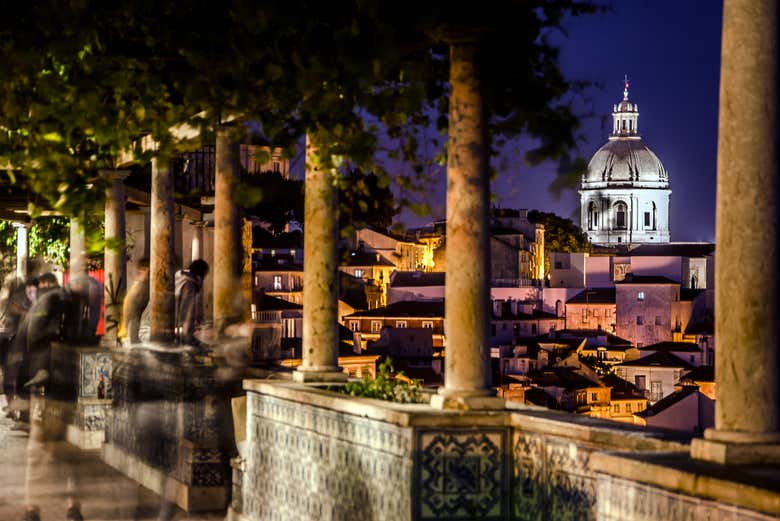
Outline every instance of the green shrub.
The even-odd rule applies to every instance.
[[[332,390],[353,396],[371,398],[402,403],[426,403],[427,401],[423,395],[420,380],[405,378],[402,371],[395,374],[391,359],[387,358],[380,365],[376,377],[372,377],[368,371],[364,372],[362,380],[354,382],[349,382],[343,386],[329,388]]]

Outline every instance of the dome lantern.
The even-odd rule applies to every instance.
[[[630,102],[628,97],[630,84],[627,75],[624,78],[623,100],[620,103],[613,106],[613,131],[610,137],[625,137],[638,136],[638,106]]]

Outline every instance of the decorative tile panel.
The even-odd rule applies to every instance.
[[[112,355],[108,352],[93,352],[80,352],[80,396],[83,398],[94,398],[105,399],[111,396]]]
[[[501,491],[506,490],[505,448],[506,432],[502,430],[466,430],[422,431],[417,434],[419,447],[417,481],[414,489],[419,492],[416,504],[418,518],[422,520],[504,519],[508,509]]]

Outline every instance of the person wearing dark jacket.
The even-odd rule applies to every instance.
[[[193,346],[200,349],[207,347],[194,336],[197,323],[201,321],[201,314],[200,295],[204,280],[209,271],[209,264],[199,259],[192,262],[187,270],[183,270],[176,274],[175,287],[176,311],[176,327],[178,343]]]

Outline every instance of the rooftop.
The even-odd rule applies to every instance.
[[[693,394],[697,393],[699,390],[697,386],[685,386],[681,389],[677,390],[653,404],[648,406],[645,410],[635,413],[636,416],[645,417],[651,417],[665,410]]]
[[[701,349],[698,344],[691,342],[676,342],[666,341],[640,347],[640,351],[665,351],[669,352],[673,351],[682,352],[691,352],[700,353]]]
[[[568,300],[567,299],[567,304],[616,304],[616,293],[615,288],[593,288],[591,289],[586,289],[582,291]]]
[[[386,317],[390,318],[403,317],[436,318],[444,318],[444,301],[400,301],[387,306],[370,310],[357,312],[347,316],[346,318],[373,317]]]
[[[402,271],[396,271],[391,277],[391,287],[410,287],[433,286],[444,286],[445,282],[445,272]]]
[[[619,366],[646,367],[663,367],[674,368],[693,369],[693,366],[685,361],[667,351],[656,351],[651,354],[640,358],[636,360],[628,361],[617,365]]]

